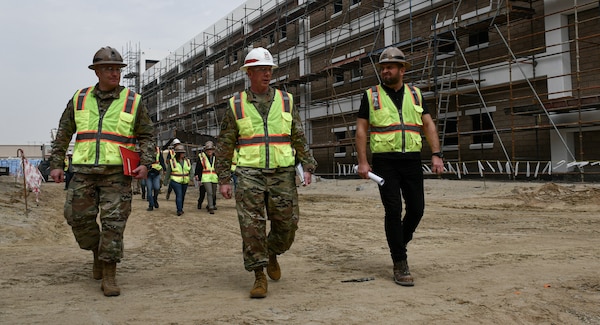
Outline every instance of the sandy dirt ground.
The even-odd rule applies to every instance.
[[[320,179],[308,187],[299,189],[301,218],[295,244],[279,259],[283,275],[278,282],[269,280],[269,293],[266,299],[250,299],[248,295],[254,276],[243,268],[239,228],[233,200],[218,199],[214,216],[196,208],[198,189],[189,188],[183,217],[176,217],[174,200],[166,201],[164,193],[159,196],[160,208],[149,213],[145,209],[147,203],[137,194],[125,234],[125,256],[117,271],[117,279],[122,291],[121,296],[108,298],[101,295],[100,282],[91,278],[92,254],[79,249],[62,215],[65,192],[62,184],[44,183],[38,206],[32,194],[27,199],[29,210],[26,214],[21,181],[11,176],[1,176],[0,184],[0,324],[600,324],[600,184],[526,183],[473,180],[426,180],[427,208],[422,222],[409,246],[409,263],[416,283],[415,287],[401,287],[392,282],[392,266],[383,229],[383,210],[375,183],[368,180],[344,180]],[[347,282],[342,281],[373,277],[369,282]]]

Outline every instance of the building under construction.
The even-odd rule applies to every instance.
[[[380,53],[389,45],[402,49],[412,65],[404,81],[421,88],[426,106],[438,125],[448,176],[461,177],[468,175],[501,175],[508,178],[529,179],[570,175],[586,181],[600,174],[600,79],[596,75],[600,69],[600,9],[598,1],[568,0],[532,0],[528,1],[496,0],[443,1],[425,0],[384,1],[380,0],[249,0],[146,71],[138,71],[140,64],[131,64],[125,80],[140,91],[155,123],[159,144],[176,135],[184,142],[200,145],[204,140],[218,136],[220,120],[228,106],[227,101],[233,94],[245,89],[249,84],[246,77],[239,69],[249,49],[260,46],[269,49],[280,68],[273,71],[272,85],[292,93],[303,120],[309,144],[319,164],[317,175],[341,175],[350,173],[350,167],[357,162],[354,141],[356,116],[364,90],[379,83],[376,64]],[[422,157],[426,172],[430,151],[425,144]]]

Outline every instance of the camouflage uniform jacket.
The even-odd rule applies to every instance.
[[[233,155],[239,135],[239,132],[234,113],[229,105],[224,115],[219,136],[217,141],[216,156],[216,163],[215,168],[219,178],[219,184],[229,184],[231,176],[231,167]],[[298,110],[295,106],[292,110],[291,144],[296,154],[296,162],[302,163],[304,170],[312,172],[316,169],[317,163],[309,152],[302,123]],[[246,90],[247,100],[252,103],[263,117],[268,115],[275,93],[275,89],[270,87],[269,88],[268,96],[269,100],[265,102],[260,102],[257,97],[250,90]]]
[[[65,154],[73,135],[77,132],[73,102],[71,97],[60,119],[58,130],[52,145],[52,154],[50,160],[51,169],[63,168]],[[154,128],[146,107],[141,101],[136,116],[134,131],[141,154],[140,164],[145,165],[151,165],[155,160],[155,144],[153,138],[153,134]],[[108,109],[114,99],[118,99],[120,92],[126,87],[120,86],[116,87],[114,90],[106,92],[99,89],[97,83],[93,91],[98,101],[98,109],[102,112]],[[102,165],[98,166],[86,165],[73,165],[73,170],[75,173],[94,174],[108,174],[123,173],[122,166],[112,166]]]

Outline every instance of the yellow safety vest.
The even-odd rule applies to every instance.
[[[231,168],[230,167],[231,172],[235,172],[237,166],[238,156],[238,149],[234,150],[234,155],[233,153]]]
[[[162,167],[160,163],[160,150],[158,150],[156,154],[156,161],[152,163],[151,168],[156,170],[158,171],[162,170]]]
[[[68,171],[69,167],[69,161],[68,157],[65,157],[64,162],[64,169],[62,169],[66,172]]]
[[[121,165],[122,163],[119,147],[123,146],[131,150],[135,150],[134,126],[138,107],[142,96],[126,88],[121,91],[118,98],[113,101],[102,117],[100,116],[96,98],[93,93],[93,87],[77,90],[73,98],[74,113],[77,132],[72,161],[73,165]]]
[[[265,125],[262,117],[253,104],[247,100],[246,92],[237,93],[230,100],[230,106],[234,114],[239,132],[238,145],[238,158],[237,165],[242,167],[269,168],[289,167],[294,165],[295,159],[291,144],[291,137],[293,97],[289,93],[276,90],[274,98],[267,117],[267,125]]]
[[[423,109],[421,105],[421,98],[420,90],[415,87],[411,87],[405,84],[404,88],[403,105],[401,109],[401,114],[390,97],[380,85],[374,86],[367,90],[370,109],[369,115],[370,131],[370,148],[373,153],[392,152],[420,152],[422,147],[421,127],[423,126],[422,117]]]
[[[191,168],[191,163],[189,159],[185,158],[183,162],[183,165],[178,162],[175,158],[170,159],[171,169],[170,179],[178,183],[183,184],[189,184],[189,175]]]
[[[200,155],[200,161],[203,167],[202,173],[201,182],[206,183],[218,183],[218,176],[215,170],[214,165],[214,159],[212,165],[207,155],[203,152]]]

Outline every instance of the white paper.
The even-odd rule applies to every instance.
[[[298,177],[299,177],[301,184],[301,185],[305,186],[304,173],[303,167],[301,163],[298,163],[295,168],[296,168],[296,172]]]
[[[385,181],[384,179],[377,175],[369,171],[368,173],[368,177],[375,182],[380,186],[384,185]],[[354,169],[354,170],[356,174],[358,170],[358,166],[356,165],[355,164]]]

